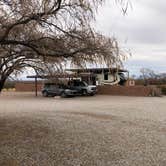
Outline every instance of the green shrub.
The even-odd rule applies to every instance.
[[[4,86],[4,89],[11,89],[15,88],[15,82],[13,81],[7,81]]]
[[[163,95],[166,95],[166,86],[158,86],[158,88],[160,88]]]

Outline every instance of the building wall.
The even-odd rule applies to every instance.
[[[101,84],[101,83],[105,81],[104,78],[104,73],[102,74],[97,74],[97,79],[100,86]],[[108,80],[107,81],[113,82],[114,80],[115,75],[113,74],[108,74]]]
[[[152,91],[156,92],[155,89],[155,88],[147,86],[115,86],[106,85],[102,86],[98,86],[98,94],[107,95],[112,95],[127,96],[148,96],[152,95]]]
[[[23,92],[30,92],[35,91],[35,82],[31,81],[23,81],[25,82],[20,81],[22,82],[16,82],[15,87],[16,91]],[[41,91],[43,84],[42,82],[38,82],[37,86],[37,90],[40,91]]]
[[[105,95],[111,95],[128,96],[148,96],[152,95],[152,87],[146,86],[115,86],[105,85],[103,86],[98,86],[98,94]],[[16,91],[23,92],[30,92],[35,91],[35,83],[33,82],[17,82],[15,86]],[[38,82],[38,84],[37,88],[39,92],[41,91],[43,83],[42,82]]]

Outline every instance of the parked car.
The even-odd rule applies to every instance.
[[[71,80],[73,81],[69,81],[68,84],[70,88],[70,89],[77,90],[80,95],[91,95],[92,96],[96,94],[97,92],[97,87],[94,85],[88,85],[85,81],[75,80]]]
[[[57,96],[66,97],[70,97],[70,96],[72,97],[76,95],[77,93],[77,91],[75,90],[70,89],[66,86],[62,84],[49,83],[45,83],[47,84],[44,84],[44,86],[42,90],[42,95],[45,97],[50,97],[48,96],[52,97]]]
[[[92,96],[96,94],[97,90],[96,86],[92,85],[88,85],[86,82],[78,80],[72,80],[70,81],[69,81],[67,86],[62,84],[48,83],[44,84],[44,86],[42,90],[42,95],[45,97],[51,96],[52,97],[57,96],[66,97],[70,97],[82,95],[90,95]]]
[[[45,84],[44,85],[42,91],[43,96],[46,97],[51,96],[55,96],[61,94],[61,93],[63,90],[61,87],[56,84],[52,83],[47,83]]]

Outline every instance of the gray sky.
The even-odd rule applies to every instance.
[[[101,7],[98,13],[96,23],[96,27],[97,31],[104,33],[105,35],[112,36],[116,37],[122,49],[130,49],[132,55],[125,64],[125,67],[129,69],[132,74],[136,73],[139,74],[140,68],[145,67],[150,68],[157,72],[166,72],[166,0],[130,0],[133,6],[129,8],[127,15],[123,15],[119,5],[115,4],[114,0],[107,0],[105,5]]]

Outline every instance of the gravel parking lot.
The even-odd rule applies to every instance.
[[[58,97],[52,98],[35,97],[30,93],[12,93],[6,92],[1,94],[0,99],[0,166],[166,166],[166,97],[159,98],[106,96],[83,97],[69,98],[62,99]]]

